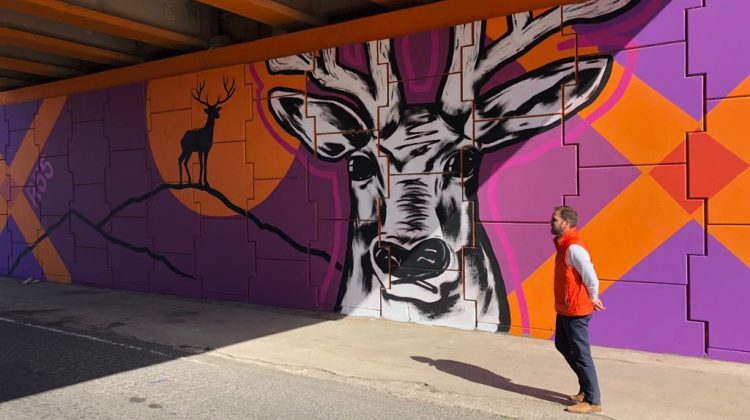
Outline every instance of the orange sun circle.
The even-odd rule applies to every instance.
[[[206,171],[208,182],[212,188],[222,193],[235,205],[249,210],[267,199],[287,173],[294,159],[292,151],[299,147],[299,142],[289,136],[279,128],[269,112],[264,95],[269,86],[284,85],[304,90],[304,76],[277,76],[268,74],[264,64],[239,65],[154,80],[148,82],[146,115],[148,123],[148,140],[161,180],[166,183],[178,183],[180,179],[179,157],[183,151],[181,141],[187,131],[204,127],[208,118],[205,105],[194,98],[200,84],[204,84],[200,99],[212,105],[220,98],[227,100],[220,105],[219,116],[214,120],[213,143],[207,158]],[[199,189],[188,188],[170,191],[184,205],[203,216],[232,216],[237,214],[212,195]],[[191,155],[188,165],[193,183],[198,183],[200,170],[198,152]],[[182,168],[183,183],[187,183],[187,174]],[[259,83],[263,86],[259,98],[257,90]],[[235,91],[228,98],[232,83]],[[269,128],[276,131],[276,137],[269,132]],[[282,145],[277,138],[287,143]]]

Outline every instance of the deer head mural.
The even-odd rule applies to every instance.
[[[355,312],[359,306],[380,308],[384,317],[471,328],[509,329],[510,315],[502,273],[483,227],[475,222],[469,203],[477,197],[479,165],[483,154],[529,138],[560,123],[594,101],[610,76],[612,57],[604,55],[560,61],[548,64],[480,94],[480,88],[498,70],[532,49],[535,45],[560,29],[560,15],[566,24],[611,18],[633,4],[633,0],[604,0],[557,7],[533,19],[530,11],[508,17],[508,34],[485,46],[483,23],[461,25],[452,29],[452,48],[449,71],[443,82],[438,102],[426,106],[406,104],[399,84],[388,83],[389,77],[398,78],[390,41],[367,42],[369,76],[346,69],[337,63],[335,49],[271,60],[267,64],[271,73],[299,73],[307,70],[310,81],[338,95],[329,97],[306,94],[286,88],[274,88],[269,95],[269,107],[280,125],[323,159],[330,161],[347,160],[350,179],[351,209],[350,240],[338,301],[343,312]],[[463,247],[477,247],[466,253]]]
[[[194,152],[198,152],[199,164],[199,179],[198,183],[208,186],[207,175],[207,158],[213,144],[214,128],[215,120],[220,117],[221,105],[229,100],[235,92],[235,83],[233,79],[230,86],[227,78],[223,78],[223,85],[226,97],[219,96],[213,104],[208,102],[208,96],[203,100],[203,90],[205,86],[205,81],[201,83],[197,89],[192,93],[192,97],[198,102],[204,106],[204,111],[207,115],[206,123],[203,128],[189,130],[183,136],[181,140],[181,153],[178,159],[178,165],[180,173],[180,185],[183,181],[182,172],[183,165],[187,174],[188,183],[192,183],[189,167],[189,162],[191,157]]]

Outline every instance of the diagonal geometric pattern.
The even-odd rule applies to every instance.
[[[691,133],[688,140],[689,146],[690,191],[692,197],[712,198],[745,171],[750,165],[713,138],[708,133],[702,132],[700,133]]]

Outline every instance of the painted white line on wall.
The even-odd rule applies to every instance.
[[[84,334],[76,333],[45,326],[22,322],[7,318],[0,317],[0,321],[43,330],[84,339],[97,342],[126,348],[133,350],[146,352],[167,358],[173,358],[170,356],[161,352],[132,345],[120,343]]]

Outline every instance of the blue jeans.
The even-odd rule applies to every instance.
[[[601,398],[596,371],[593,361],[588,336],[588,326],[592,315],[572,317],[558,314],[556,320],[555,346],[565,359],[578,378],[580,389],[584,394],[584,401],[597,405],[601,404]]]

